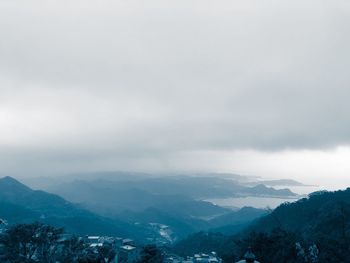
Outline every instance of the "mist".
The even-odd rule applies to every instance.
[[[350,56],[348,49],[350,38],[346,28],[349,23],[350,4],[345,1],[296,1],[290,2],[272,1],[171,1],[166,4],[161,1],[91,1],[2,1],[0,6],[0,163],[3,174],[26,176],[58,175],[81,172],[123,170],[167,173],[176,172],[227,172],[256,175],[271,178],[292,178],[311,183],[316,180],[329,187],[345,187],[347,175],[350,169],[345,160],[349,157],[350,129],[348,75]]]

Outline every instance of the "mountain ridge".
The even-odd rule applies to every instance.
[[[37,221],[55,225],[53,226],[63,227],[69,232],[83,235],[92,234],[110,234],[124,236],[136,236],[129,232],[136,231],[142,231],[122,221],[108,219],[93,213],[68,201],[57,195],[38,190],[33,190],[11,177],[0,178],[0,217],[5,219],[11,224]],[[125,231],[130,228],[131,231]]]

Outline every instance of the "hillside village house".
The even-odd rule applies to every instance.
[[[140,254],[139,248],[135,247],[135,242],[131,239],[124,239],[117,237],[95,236],[86,236],[85,238],[87,243],[89,244],[91,248],[95,248],[103,246],[103,244],[107,243],[111,245],[114,249],[116,253],[116,254],[115,258],[113,262],[118,263],[116,262],[132,263],[136,262],[139,258]]]

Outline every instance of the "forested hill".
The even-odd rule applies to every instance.
[[[308,238],[316,238],[322,234],[328,235],[332,234],[336,238],[340,238],[346,234],[350,234],[350,188],[343,191],[329,192],[317,192],[310,194],[308,198],[304,198],[294,203],[286,203],[281,205],[277,208],[269,215],[262,218],[252,225],[249,230],[262,231],[267,231],[278,227],[282,229],[299,233]]]
[[[306,254],[310,246],[315,244],[319,252],[317,256],[320,263],[339,262],[350,262],[349,254],[350,252],[350,188],[345,190],[333,192],[316,192],[303,199],[293,203],[286,203],[281,205],[269,214],[255,221],[246,229],[238,235],[232,236],[226,236],[216,233],[208,233],[202,232],[191,236],[187,239],[180,242],[174,248],[176,252],[181,254],[194,253],[200,251],[215,250],[226,260],[231,260],[240,258],[243,252],[248,246],[252,247],[261,262],[279,263],[280,262],[299,262],[298,252],[296,249],[296,243],[300,243]],[[300,262],[311,262],[310,258],[305,261]]]
[[[48,193],[44,191],[34,190],[30,188],[11,177],[0,178],[0,217],[11,224],[39,222],[59,227],[64,227],[66,231],[81,235],[92,234],[104,234],[126,236],[142,236],[139,229],[132,225],[121,221],[108,219],[86,210],[74,204],[69,202],[57,195]]]

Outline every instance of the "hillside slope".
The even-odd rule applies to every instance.
[[[306,251],[308,246],[315,244],[319,251],[318,259],[320,263],[339,262],[350,262],[348,255],[350,248],[350,188],[343,191],[327,192],[317,192],[312,194],[305,198],[293,203],[286,203],[281,205],[273,211],[250,224],[244,231],[237,235],[228,236],[211,232],[202,232],[192,235],[186,239],[181,241],[174,246],[174,251],[182,255],[197,253],[198,251],[209,252],[215,250],[224,258],[228,259],[239,258],[243,250],[250,246],[252,247],[260,260],[273,263],[282,262],[297,262],[297,253],[294,245],[299,242],[305,247]]]
[[[0,218],[6,219],[10,224],[38,221],[48,223],[56,226],[63,227],[70,232],[82,235],[91,234],[101,234],[127,236],[142,236],[142,231],[127,223],[117,220],[112,220],[95,214],[65,200],[59,196],[42,191],[33,190],[10,177],[5,177],[0,179]]]

